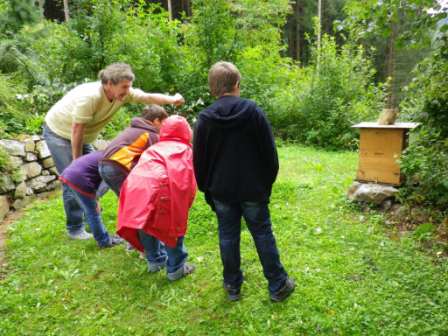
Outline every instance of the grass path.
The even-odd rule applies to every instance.
[[[8,261],[7,277],[0,280],[0,335],[270,335],[448,335],[448,262],[436,264],[418,249],[411,236],[392,241],[384,230],[382,215],[373,212],[364,214],[345,200],[345,193],[353,178],[358,156],[353,153],[334,153],[294,146],[279,148],[281,172],[273,191],[271,206],[274,229],[284,266],[297,283],[296,292],[284,303],[274,304],[269,301],[265,280],[248,230],[242,232],[242,266],[246,277],[242,300],[236,303],[227,303],[221,284],[221,267],[218,249],[216,221],[199,194],[190,215],[190,224],[186,242],[191,258],[198,270],[190,277],[173,284],[167,282],[163,273],[151,275],[146,272],[146,264],[133,252],[129,253],[122,248],[98,250],[93,242],[68,241],[64,232],[62,204],[59,199],[35,203],[24,217],[9,227],[6,256]],[[116,199],[110,192],[102,203],[105,221],[111,232],[115,226]]]

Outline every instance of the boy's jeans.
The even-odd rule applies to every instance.
[[[234,288],[240,288],[243,281],[243,276],[240,266],[240,247],[241,217],[243,216],[255,243],[258,255],[263,268],[264,275],[269,282],[269,293],[275,293],[283,286],[288,276],[281,263],[272,228],[268,206],[267,202],[240,202],[228,203],[213,199],[215,210],[218,220],[218,225],[221,257],[223,265],[224,284]]]
[[[147,234],[142,230],[138,230],[138,233],[140,241],[144,247],[145,253],[146,258],[149,264],[156,265],[166,265],[167,269],[167,273],[174,273],[183,266],[188,256],[188,254],[185,248],[183,242],[185,237],[178,237],[176,248],[171,248],[165,245],[158,240],[154,237]]]
[[[51,154],[59,174],[61,174],[66,167],[72,162],[72,154],[71,141],[63,138],[57,135],[49,129],[47,125],[44,125],[43,130],[43,136]],[[83,211],[71,189],[67,186],[63,184],[63,202],[66,215],[66,224],[68,232],[72,233],[76,233],[84,228],[83,217]],[[92,145],[88,144],[83,144],[83,154],[87,154],[93,151]]]
[[[83,195],[75,190],[71,189],[79,203],[84,211],[86,218],[94,237],[100,247],[104,247],[108,245],[110,240],[109,235],[102,221],[97,201],[96,200]]]
[[[99,172],[103,180],[114,192],[118,197],[120,192],[121,187],[129,173],[123,169],[124,168],[119,167],[115,164],[110,162],[105,161],[99,163]]]

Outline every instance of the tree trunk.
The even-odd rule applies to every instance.
[[[173,13],[171,0],[167,0],[167,4],[169,16],[169,19],[172,20],[173,18]]]
[[[320,64],[321,44],[321,40],[322,22],[322,0],[318,0],[318,18],[317,37],[317,69],[319,72]]]
[[[296,51],[295,39],[296,35],[295,36],[296,26],[296,22],[295,9],[292,14],[288,15],[285,27],[284,28],[284,33],[287,38],[288,46],[288,56],[294,59],[295,59]]]
[[[45,1],[45,0],[38,0],[39,7],[43,12]]]
[[[386,56],[386,77],[389,81],[389,85],[387,95],[386,104],[386,108],[397,108],[396,78],[395,77],[395,57],[396,59],[395,51],[395,47],[396,41],[398,34],[398,25],[395,23],[391,23],[391,33],[388,42],[388,46]]]
[[[68,7],[68,0],[64,0],[64,14],[65,22],[69,22],[67,21],[70,20],[70,9]]]
[[[303,41],[302,21],[302,16],[303,18],[304,12],[303,1],[301,1],[297,0],[295,6],[295,59],[301,63],[305,60],[302,59],[303,49],[304,48]]]
[[[191,6],[191,0],[181,0],[181,5],[182,11],[184,11],[187,16],[191,16],[192,15]]]

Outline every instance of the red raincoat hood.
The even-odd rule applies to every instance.
[[[192,137],[192,131],[190,126],[185,118],[177,115],[173,115],[165,119],[162,124],[160,131],[160,141],[166,141],[170,140],[179,141],[188,145],[190,145]]]

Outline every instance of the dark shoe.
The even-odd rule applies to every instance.
[[[180,279],[194,272],[195,271],[195,267],[193,264],[185,263],[183,266],[176,271],[171,273],[167,273],[167,276],[168,280],[173,281],[179,280]]]
[[[100,245],[100,248],[108,248],[113,247],[120,244],[124,242],[124,240],[123,239],[119,237],[114,235],[109,237],[109,241],[108,243],[104,245]]]
[[[224,288],[227,293],[229,301],[236,301],[240,300],[241,296],[240,292],[240,288],[235,288],[227,284],[224,284]]]
[[[275,293],[271,294],[270,295],[271,301],[276,302],[280,302],[285,300],[293,292],[295,288],[295,284],[293,280],[291,278],[287,278],[282,288]]]

